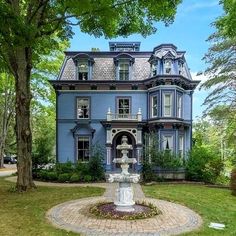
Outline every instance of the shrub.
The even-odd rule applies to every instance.
[[[81,180],[81,175],[77,173],[76,173],[72,174],[72,176],[70,178],[70,182],[80,182]]]
[[[86,162],[77,162],[79,163],[75,164],[74,172],[77,173],[78,173],[84,176],[84,175],[88,175],[90,174],[88,166],[88,163]]]
[[[155,176],[155,174],[153,172],[152,168],[152,164],[147,161],[143,163],[142,173],[143,175],[143,179],[146,183],[147,182],[154,180]]]
[[[55,171],[59,174],[70,173],[74,172],[75,169],[72,163],[68,161],[69,162],[63,163],[56,163],[55,167],[54,168]]]
[[[92,180],[96,181],[104,179],[105,173],[104,174],[104,169],[103,167],[101,158],[98,156],[94,156],[93,158],[92,156],[88,164],[88,172],[89,174],[92,178]]]
[[[45,180],[47,180],[48,172],[47,170],[42,170],[38,171],[37,177],[40,179]]]
[[[58,176],[56,172],[47,172],[47,180],[52,181],[56,181],[58,178]]]
[[[186,178],[190,180],[197,181],[201,181],[209,183],[215,183],[217,179],[221,174],[223,170],[224,166],[223,162],[220,158],[220,157],[210,150],[207,149],[203,147],[197,147],[195,146],[189,153],[189,157],[186,164]]]
[[[90,175],[85,175],[83,178],[84,181],[87,182],[91,182],[92,180],[92,176]]]
[[[231,179],[230,184],[232,191],[232,195],[236,196],[236,167],[232,170],[231,175]]]
[[[64,174],[59,174],[58,179],[59,182],[69,182],[71,177],[71,174],[67,173],[62,173]]]

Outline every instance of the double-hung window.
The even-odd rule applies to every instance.
[[[170,93],[165,93],[164,96],[164,115],[165,117],[169,117],[172,116],[172,94]]]
[[[88,67],[89,69],[88,65],[88,61],[84,60],[80,61],[78,61],[78,80],[88,80]]]
[[[89,119],[90,113],[90,99],[88,98],[77,98],[77,119]]]
[[[118,114],[119,118],[128,118],[130,114],[130,99],[128,98],[118,98]]]
[[[80,137],[79,135],[78,139],[77,148],[78,146],[77,157],[78,161],[87,162],[89,161],[90,153],[90,140],[89,136],[82,136]]]
[[[177,116],[178,118],[182,118],[182,95],[177,95]]]
[[[129,62],[127,61],[123,61],[119,62],[119,80],[129,80]]]
[[[151,99],[151,117],[153,118],[158,116],[158,103],[157,96],[152,96]]]
[[[183,135],[180,135],[179,138],[179,143],[178,141],[179,149],[179,154],[182,158],[183,157],[184,147],[184,139]]]
[[[163,141],[163,150],[169,151],[173,151],[173,136],[169,135],[165,135]]]
[[[170,59],[166,59],[164,62],[164,74],[171,74],[172,72],[172,60]]]

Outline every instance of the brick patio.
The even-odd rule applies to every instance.
[[[107,189],[103,197],[97,197],[80,199],[63,203],[54,207],[47,212],[47,217],[54,226],[70,231],[81,233],[88,236],[133,236],[131,235],[140,236],[152,236],[175,235],[198,229],[202,225],[202,220],[200,216],[188,208],[184,206],[166,201],[148,198],[145,198],[141,188],[139,184],[134,185],[135,198],[141,200],[141,199],[156,205],[161,210],[162,214],[148,219],[142,219],[129,221],[121,220],[99,219],[84,214],[88,206],[95,203],[114,199],[114,194],[116,186],[115,184],[109,184]]]

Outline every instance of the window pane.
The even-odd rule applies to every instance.
[[[81,161],[89,161],[89,154],[90,156],[89,149],[89,137],[79,137],[78,140],[78,160]]]
[[[119,79],[122,80],[128,80],[129,78],[129,63],[125,62],[121,63],[119,63]]]
[[[157,97],[155,96],[153,97],[152,98],[152,116],[157,116]]]
[[[87,98],[78,98],[77,103],[77,118],[89,118],[89,99]]]

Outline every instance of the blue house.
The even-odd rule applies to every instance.
[[[184,56],[185,51],[178,51],[176,46],[172,44],[162,44],[156,47],[151,51],[140,51],[140,42],[109,42],[110,51],[71,51],[65,52],[65,58],[57,80],[50,81],[56,92],[56,154],[58,162],[66,162],[89,161],[92,146],[99,143],[106,150],[104,159],[106,171],[115,171],[117,167],[113,163],[113,159],[120,155],[115,147],[121,143],[121,136],[126,135],[130,144],[134,147],[129,156],[137,158],[137,163],[133,168],[138,171],[142,164],[143,147],[147,144],[148,136],[153,133],[157,139],[160,150],[168,149],[184,158],[186,152],[191,148],[192,132],[192,100],[193,92],[200,81],[193,81]]]

